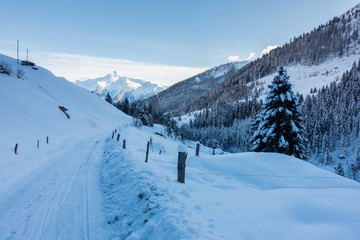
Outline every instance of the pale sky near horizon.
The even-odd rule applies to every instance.
[[[73,81],[77,79],[101,77],[115,70],[121,75],[150,81],[163,85],[170,85],[217,65],[230,61],[252,59],[261,56],[262,50],[269,46],[282,45],[294,37],[309,31],[333,18],[342,14],[359,2],[352,0],[309,0],[295,1],[275,0],[271,1],[261,0],[225,0],[221,1],[211,0],[154,1],[138,0],[128,1],[108,0],[104,1],[84,0],[65,0],[59,1],[37,0],[27,1],[19,0],[15,1],[3,1],[1,5],[2,29],[0,35],[0,53],[16,58],[16,39],[20,40],[20,58],[26,58],[26,49],[29,49],[29,59],[59,75]]]

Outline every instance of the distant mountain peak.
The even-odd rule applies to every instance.
[[[111,80],[116,81],[120,78],[120,74],[119,76],[118,74],[115,70],[109,74],[111,76]]]
[[[160,92],[166,88],[160,87],[156,84],[146,81],[138,79],[135,79],[119,75],[116,71],[112,71],[112,72],[103,77],[96,78],[92,79],[86,79],[76,80],[75,84],[88,90],[94,92],[100,96],[105,97],[108,92],[114,101],[121,101],[127,97],[130,101],[144,99],[152,96]]]

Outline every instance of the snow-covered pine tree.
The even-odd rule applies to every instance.
[[[341,139],[339,154],[339,158],[342,159],[346,159],[347,157],[346,151],[347,145],[348,144],[347,141],[347,137],[345,136],[344,135]]]
[[[111,104],[113,104],[112,98],[111,97],[109,93],[108,92],[105,98],[105,100]]]
[[[329,165],[333,164],[333,160],[330,154],[330,152],[328,148],[326,148],[324,153],[322,161],[324,165]]]
[[[344,176],[344,170],[341,164],[339,163],[337,167],[334,167],[335,173],[341,176]]]
[[[293,155],[301,159],[306,159],[305,150],[305,146],[307,141],[304,134],[304,129],[300,112],[298,109],[299,104],[298,99],[292,90],[292,86],[289,81],[289,77],[286,73],[286,71],[283,66],[277,67],[278,75],[274,77],[271,85],[269,85],[270,91],[267,96],[261,112],[258,115],[252,126],[255,128],[255,132],[251,140],[253,146],[250,150],[258,152],[272,152],[283,153],[289,155]]]
[[[130,105],[129,101],[127,97],[126,96],[123,102],[123,112],[127,114],[129,114],[129,111]]]

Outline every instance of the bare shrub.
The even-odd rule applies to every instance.
[[[4,61],[1,61],[0,64],[0,73],[7,74],[7,75],[11,75],[12,71],[11,65],[8,63]]]

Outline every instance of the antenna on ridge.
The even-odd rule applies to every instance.
[[[19,63],[19,40],[17,40],[17,63]]]

